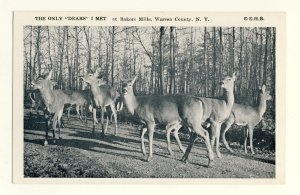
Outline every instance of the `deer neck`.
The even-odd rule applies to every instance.
[[[93,84],[90,85],[91,87],[90,86],[93,96],[97,96],[95,95],[100,94],[100,89],[98,85],[93,83]]]
[[[224,89],[225,93],[224,91],[225,95],[225,99],[227,110],[230,110],[230,112],[234,103],[234,95],[233,90]]]
[[[261,119],[266,110],[267,104],[265,99],[263,98],[265,97],[260,97],[259,99],[258,112]]]
[[[136,97],[133,93],[133,91],[131,95],[127,95],[124,97],[124,101],[127,108],[129,112],[130,112],[133,116],[134,112],[138,106],[138,101]]]
[[[44,88],[39,89],[40,91],[40,93],[44,101],[45,105],[49,108],[53,103],[54,99],[54,95],[51,87],[50,84],[48,84],[43,87]]]

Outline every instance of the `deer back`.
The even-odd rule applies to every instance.
[[[176,120],[180,120],[180,117],[178,111],[178,107],[175,99],[171,96],[138,96],[136,97],[138,106],[137,106],[134,113],[144,121],[148,121],[165,124]]]

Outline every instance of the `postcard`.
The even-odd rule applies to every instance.
[[[13,183],[20,183],[133,184],[245,184],[281,184],[285,182],[285,105],[285,96],[286,42],[285,13],[277,12],[61,12],[15,11],[13,17]]]

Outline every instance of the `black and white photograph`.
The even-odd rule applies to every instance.
[[[282,29],[274,25],[217,25],[209,23],[213,17],[202,14],[198,17],[173,13],[169,17],[165,14],[154,14],[146,17],[134,14],[112,17],[101,13],[96,16],[64,16],[34,17],[35,22],[46,20],[56,21],[67,20],[72,22],[55,25],[29,24],[23,25],[19,56],[23,63],[19,75],[21,107],[18,114],[22,117],[22,129],[18,129],[23,152],[13,154],[21,160],[21,172],[17,173],[25,179],[62,178],[109,178],[206,179],[210,178],[227,179],[278,179],[278,146],[283,140],[277,135],[284,130],[278,128],[278,78],[281,78],[278,66],[278,42],[283,42],[278,37]],[[244,14],[240,20],[258,23],[268,19],[263,15],[252,16]],[[83,21],[99,21],[99,25],[81,25]],[[112,19],[112,25],[105,25],[100,22]],[[146,25],[135,25],[135,22],[150,22]],[[74,21],[80,21],[79,25],[74,25]]]

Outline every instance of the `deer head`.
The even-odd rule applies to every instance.
[[[269,91],[266,91],[266,86],[264,85],[261,87],[259,87],[259,93],[260,99],[269,100],[273,99],[272,98],[269,93]]]
[[[232,91],[234,87],[234,83],[236,79],[236,72],[234,72],[232,77],[228,76],[226,78],[221,81],[221,87],[228,91],[232,90],[230,91]]]
[[[84,77],[82,77],[82,80],[87,83],[90,84],[94,83],[98,83],[98,69],[94,72],[96,73],[90,73],[88,74]]]
[[[123,95],[124,97],[130,94],[133,94],[133,85],[135,82],[137,78],[136,75],[135,77],[127,82],[125,82],[124,86],[123,84],[123,88],[122,92],[123,90]]]
[[[33,89],[41,89],[45,87],[47,85],[49,85],[53,87],[56,83],[57,82],[51,81],[52,73],[52,69],[48,74],[39,76],[36,80],[31,82],[31,83],[33,87]]]

